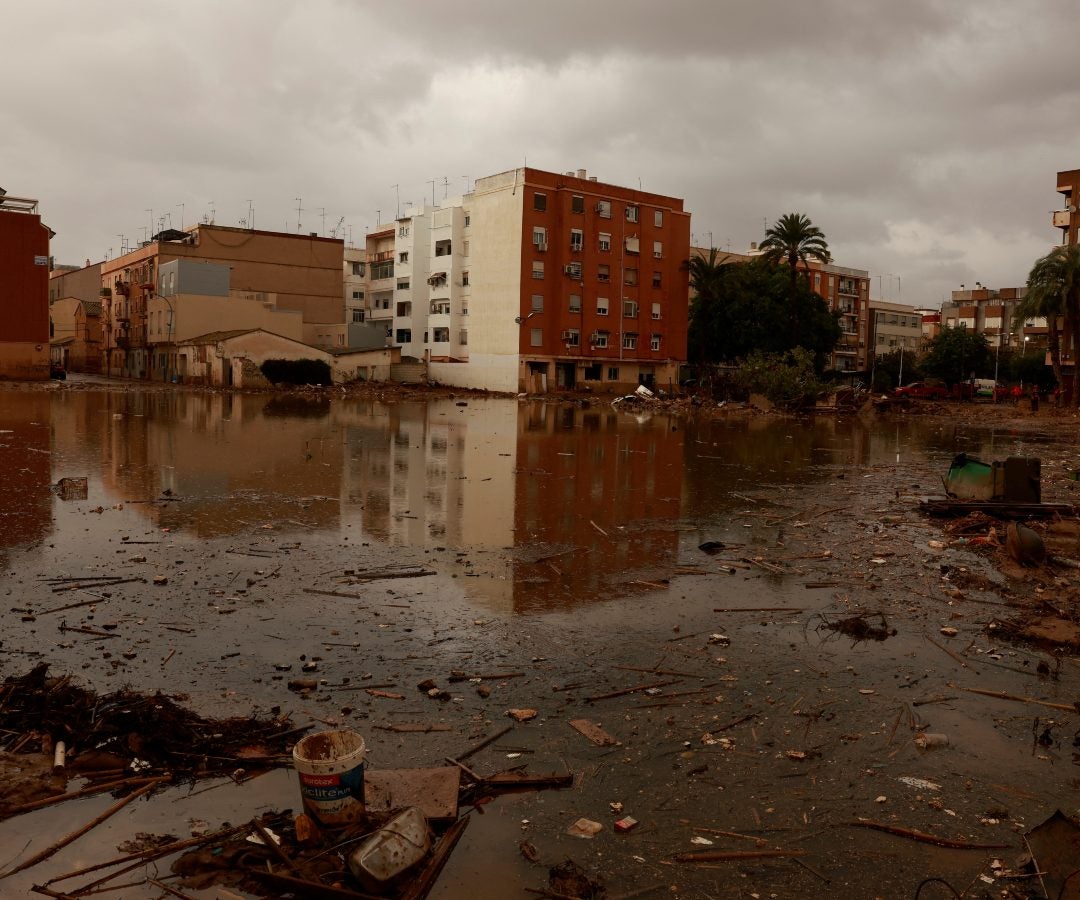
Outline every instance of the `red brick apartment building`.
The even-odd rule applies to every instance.
[[[677,382],[679,364],[686,360],[689,280],[690,218],[681,199],[599,182],[582,170],[563,174],[523,168],[477,180],[474,192],[465,198],[471,279],[469,365],[479,383],[499,389],[538,391],[586,387],[621,392],[641,384],[663,386]]]
[[[9,196],[0,191],[0,378],[13,379],[43,380],[49,378],[49,243],[52,233],[41,221],[36,200]]]

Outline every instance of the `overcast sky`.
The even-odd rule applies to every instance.
[[[0,0],[5,45],[0,57],[0,183],[10,194],[35,196],[57,237],[52,250],[60,263],[95,261],[145,237],[153,218],[179,228],[214,212],[218,224],[238,225],[252,207],[257,228],[328,232],[342,219],[354,239],[395,215],[398,199],[418,202],[461,194],[476,178],[524,164],[555,171],[584,168],[602,180],[685,198],[696,243],[743,251],[783,212],[804,212],[826,233],[836,264],[870,270],[874,297],[934,306],[961,284],[1022,285],[1033,260],[1061,239],[1049,224],[1058,170],[1080,168],[1080,80],[1074,63],[1080,16],[1069,0],[560,0],[524,3],[513,0],[291,0],[138,0]]]

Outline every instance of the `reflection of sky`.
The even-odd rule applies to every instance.
[[[800,486],[859,468],[902,464],[935,467],[959,451],[1017,453],[1040,436],[960,427],[938,420],[821,417],[805,421],[768,417],[702,420],[617,412],[608,406],[484,399],[387,404],[343,399],[309,402],[303,398],[160,392],[0,391],[0,462],[9,478],[0,500],[0,546],[30,545],[50,535],[100,549],[126,531],[168,528],[182,537],[206,539],[251,535],[268,525],[315,540],[348,540],[467,551],[473,558],[455,570],[470,597],[499,609],[567,606],[660,578],[677,562],[679,526],[718,527],[751,495],[766,489],[784,495]],[[63,502],[50,493],[50,482],[77,475],[90,476],[89,501]]]

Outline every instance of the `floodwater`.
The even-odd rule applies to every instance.
[[[569,403],[468,398],[392,403],[300,395],[272,396],[138,390],[0,390],[0,565],[5,615],[0,621],[0,675],[19,674],[40,657],[103,693],[122,685],[184,693],[204,715],[247,715],[281,707],[302,722],[344,723],[365,733],[373,765],[432,765],[504,726],[507,707],[535,707],[541,713],[469,763],[486,772],[528,763],[531,772],[575,771],[573,790],[510,795],[478,810],[432,897],[511,898],[544,884],[544,869],[522,859],[517,842],[533,842],[545,866],[570,858],[607,879],[612,893],[663,883],[668,896],[908,896],[923,877],[946,874],[960,888],[979,874],[989,855],[943,851],[844,826],[855,816],[980,840],[1016,841],[1015,824],[1035,825],[1077,781],[1064,722],[1059,750],[1032,747],[1033,709],[962,694],[958,682],[1061,699],[1078,696],[1080,669],[1066,667],[1053,685],[1035,681],[1035,651],[992,647],[985,635],[999,575],[971,554],[927,550],[941,528],[914,513],[917,497],[937,493],[948,462],[960,450],[992,458],[1066,451],[1041,431],[963,425],[947,418],[706,419]],[[183,833],[191,819],[218,823],[298,804],[291,772],[204,794],[178,788],[98,828],[11,888],[106,858],[135,830]],[[703,849],[694,834],[733,850],[716,831],[747,833],[810,850],[810,870],[781,859],[717,868],[667,865],[672,853]],[[27,834],[43,835],[27,853],[109,804],[70,804],[0,825],[0,865],[21,853]],[[394,684],[407,698],[396,702],[349,690],[298,699],[275,667],[315,658],[326,682]],[[482,700],[467,683],[445,706],[414,691],[420,679],[502,668],[521,673]],[[43,579],[59,575],[145,578],[77,599],[101,602],[55,614],[73,595],[53,592]],[[882,613],[898,633],[882,642],[855,642],[822,627],[855,611]],[[964,604],[936,593],[944,567],[970,569],[990,584]],[[947,623],[962,629],[954,650],[966,648],[1012,665],[961,665],[926,640]],[[636,694],[589,703],[586,698],[657,678],[645,669],[685,672],[655,698]],[[580,716],[602,724],[623,742],[617,749],[595,748],[564,724]],[[914,725],[950,733],[951,745],[935,755],[912,749]],[[451,730],[417,736],[372,730],[389,722],[439,722]],[[102,643],[58,628],[114,623],[119,639]],[[564,835],[565,827],[581,816],[606,824],[592,842]],[[628,836],[610,833],[611,802],[643,823]],[[88,478],[86,499],[66,500],[52,486],[71,476]],[[902,775],[937,782],[933,798],[897,782]],[[357,573],[394,568],[404,577],[364,582]],[[728,545],[714,558],[696,549],[706,539]],[[1044,499],[1057,499],[1068,487],[1047,478]],[[749,556],[773,561],[782,575],[742,561]]]

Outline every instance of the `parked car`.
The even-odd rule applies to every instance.
[[[67,374],[63,366],[55,363],[50,363],[50,379],[66,380]]]
[[[950,395],[948,389],[943,385],[924,382],[913,382],[895,390],[894,395],[898,397],[907,397],[919,399],[928,399],[941,400],[948,399]]]

